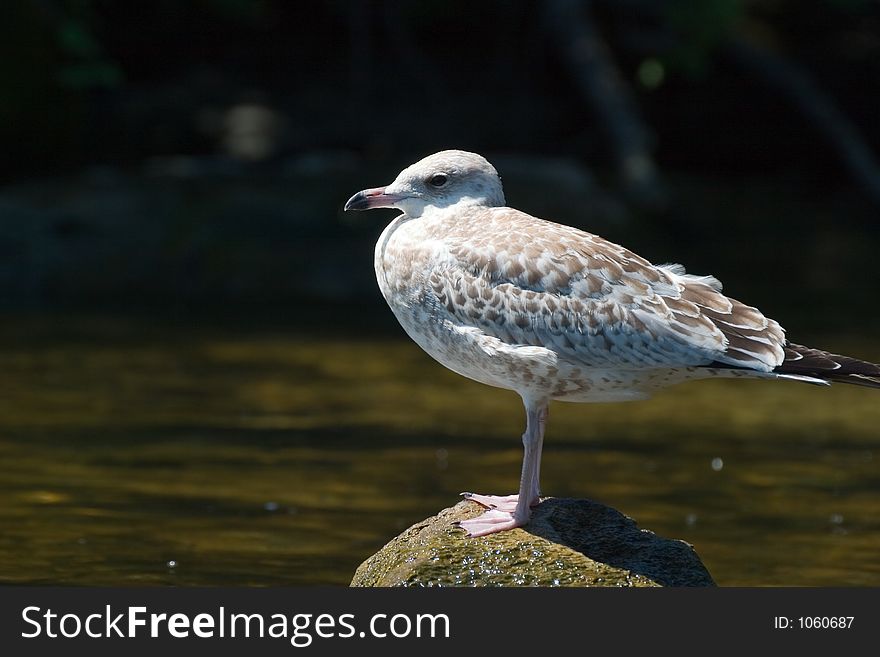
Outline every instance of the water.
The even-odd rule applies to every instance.
[[[93,585],[252,585],[347,584],[358,564],[405,527],[455,502],[461,490],[496,493],[514,492],[518,481],[523,413],[515,394],[474,384],[442,369],[405,339],[314,335],[290,329],[167,323],[130,319],[37,318],[4,318],[0,340],[0,582]],[[734,381],[709,381],[678,386],[647,402],[610,405],[553,405],[545,448],[543,483],[546,494],[592,498],[616,507],[653,531],[691,542],[720,585],[880,585],[880,392],[868,389]],[[878,359],[877,347],[826,338],[820,345]]]

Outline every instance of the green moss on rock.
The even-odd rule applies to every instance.
[[[713,586],[714,582],[691,546],[683,541],[663,538],[647,530],[639,529],[635,522],[612,508],[587,500],[549,498],[534,509],[533,516],[527,527],[479,538],[468,538],[456,522],[479,515],[484,509],[473,502],[463,501],[409,528],[365,561],[356,571],[350,586],[599,586],[622,587],[685,586]]]

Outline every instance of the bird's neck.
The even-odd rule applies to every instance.
[[[430,205],[425,206],[418,217],[412,217],[405,215],[408,219],[433,222],[450,220],[455,217],[462,217],[481,209],[486,209],[493,206],[488,204],[481,198],[463,197],[453,204],[440,206]]]

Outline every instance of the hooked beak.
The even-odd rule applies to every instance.
[[[392,208],[403,198],[399,195],[395,194],[387,194],[384,187],[363,190],[353,195],[347,202],[344,207],[344,211],[355,210],[364,210],[376,208]]]

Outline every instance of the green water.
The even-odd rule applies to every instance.
[[[444,370],[404,339],[317,337],[291,329],[165,324],[143,320],[4,318],[0,342],[0,582],[93,585],[258,585],[347,584],[357,565],[403,528],[456,502],[458,491],[512,493],[518,482],[523,412],[515,394],[477,385]],[[880,392],[847,386],[822,389],[808,385],[734,381],[689,383],[633,405],[553,405],[545,448],[543,484],[545,494],[591,498],[612,505],[658,533],[692,542],[719,585],[880,585]],[[880,359],[877,345],[826,338],[821,345]]]

